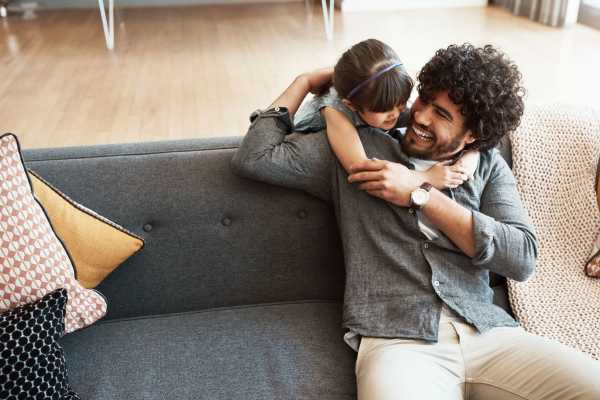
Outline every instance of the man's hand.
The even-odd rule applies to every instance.
[[[348,178],[348,182],[360,182],[359,188],[366,191],[371,195],[402,207],[410,207],[410,194],[421,185],[421,179],[416,173],[401,164],[375,159],[371,159],[350,167],[351,174]],[[460,205],[433,187],[430,192],[430,200],[421,210],[427,218],[451,240],[465,254],[469,257],[474,257],[475,253],[474,223],[471,211]]]
[[[350,167],[350,174],[347,180],[351,183],[355,182],[360,183],[359,188],[374,196],[402,207],[410,207],[410,194],[422,184],[422,180],[419,176],[402,164],[376,159],[369,159],[361,162]]]

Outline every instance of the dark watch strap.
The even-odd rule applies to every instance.
[[[426,182],[424,183],[419,187],[422,189],[428,192],[432,189],[433,185],[427,182]]]

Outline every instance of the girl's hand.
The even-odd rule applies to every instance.
[[[420,173],[423,179],[423,181],[432,184],[435,188],[439,190],[447,188],[455,188],[459,186],[469,179],[468,173],[465,167],[458,163],[454,165],[448,165],[449,162],[441,162],[436,164],[426,171]]]
[[[320,89],[331,82],[333,77],[333,67],[326,67],[309,72],[301,75],[305,78],[308,85],[308,89],[311,93],[316,94],[320,93]]]
[[[470,178],[473,178],[475,171],[478,167],[480,154],[478,150],[470,150],[465,152],[461,158],[457,161],[455,165],[459,165],[464,167],[465,171]]]

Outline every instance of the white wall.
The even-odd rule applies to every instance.
[[[390,10],[424,8],[464,7],[477,6],[479,7],[488,5],[488,0],[342,0],[340,5],[343,12],[367,11],[372,10]]]

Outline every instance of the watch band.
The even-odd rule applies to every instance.
[[[433,188],[433,185],[427,182],[425,182],[419,187],[422,189],[428,192]]]

